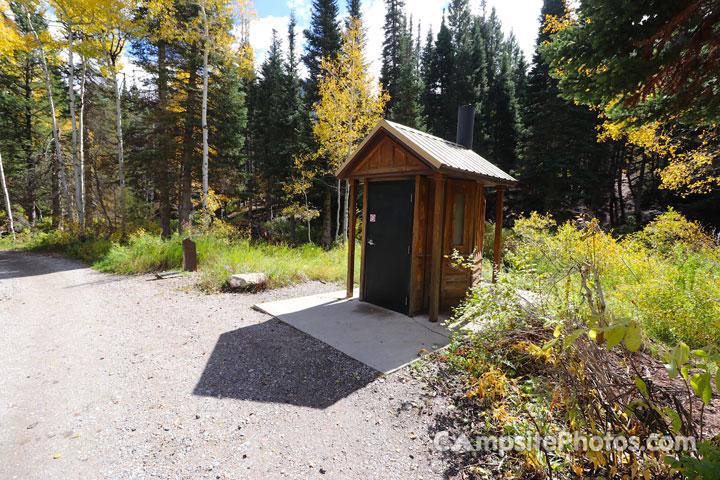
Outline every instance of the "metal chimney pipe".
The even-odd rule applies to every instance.
[[[474,105],[463,105],[458,108],[457,134],[456,139],[456,143],[461,145],[468,149],[472,149],[473,143],[474,119],[475,109]]]

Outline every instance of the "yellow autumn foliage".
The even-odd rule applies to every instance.
[[[321,146],[321,153],[330,159],[329,171],[334,171],[382,117],[384,106],[390,96],[380,87],[376,89],[364,53],[364,38],[360,21],[356,18],[351,18],[349,23],[343,34],[341,51],[336,59],[324,58],[321,65],[323,74],[319,84],[320,101],[316,105],[317,120],[314,126],[313,131]]]
[[[676,125],[658,122],[654,122],[637,126],[632,123],[634,119],[613,121],[606,118],[597,137],[599,141],[609,140],[624,141],[643,149],[648,153],[655,154],[667,159],[668,164],[658,172],[662,181],[660,188],[671,190],[684,197],[691,194],[700,194],[707,193],[720,185],[720,170],[717,166],[720,140],[718,125],[713,125],[701,129],[693,139],[675,134]]]

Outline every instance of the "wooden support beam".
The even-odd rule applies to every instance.
[[[361,264],[360,281],[359,290],[360,288],[359,297],[360,301],[365,301],[365,261],[367,220],[368,192],[369,187],[367,178],[363,178],[363,189],[362,222],[362,233],[361,256]]]
[[[438,320],[442,274],[443,250],[442,245],[444,229],[445,191],[446,177],[442,174],[437,174],[432,177],[435,189],[433,209],[432,241],[431,264],[431,271],[429,299],[429,320],[434,323]]]
[[[418,262],[418,258],[421,254],[425,242],[426,228],[422,221],[422,216],[427,215],[423,211],[424,202],[422,198],[424,176],[418,175],[415,178],[413,222],[413,228],[411,248],[411,259],[408,316],[414,316],[420,311],[422,302],[422,289],[418,289],[417,285],[422,279],[420,271],[424,270],[424,262]]]
[[[496,193],[496,212],[495,225],[494,248],[493,282],[493,283],[497,281],[497,277],[500,267],[502,243],[502,232],[503,214],[505,186],[498,186]]]
[[[472,286],[478,286],[482,280],[482,267],[485,229],[486,201],[484,191],[484,187],[481,183],[477,183],[477,207],[475,235],[475,254],[473,260],[472,282]]]
[[[356,211],[357,179],[348,180],[350,184],[349,203],[349,225],[348,248],[347,277],[347,290],[346,294],[347,298],[352,298],[354,290],[354,275],[355,259],[356,225]]]

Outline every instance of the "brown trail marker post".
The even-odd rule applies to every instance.
[[[186,271],[196,271],[198,265],[197,250],[195,242],[190,239],[190,237],[185,237],[182,242],[183,252],[183,269]]]

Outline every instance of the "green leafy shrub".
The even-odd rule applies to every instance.
[[[568,275],[572,265],[587,263],[594,265],[603,280],[605,305],[619,316],[633,318],[640,322],[651,337],[669,344],[675,344],[682,340],[696,349],[708,344],[720,343],[720,301],[720,263],[719,250],[710,237],[697,224],[689,222],[676,212],[671,210],[659,216],[642,231],[620,239],[600,230],[596,222],[567,222],[558,226],[551,217],[534,214],[518,220],[508,241],[507,263],[512,280],[516,285],[529,289],[550,288],[562,308],[573,308],[586,303],[578,277]]]

